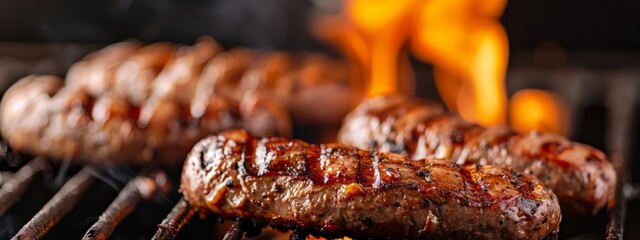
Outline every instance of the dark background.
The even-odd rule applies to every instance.
[[[212,35],[226,45],[242,45],[254,47],[298,50],[319,48],[319,44],[312,39],[306,30],[307,20],[317,5],[310,0],[109,0],[80,1],[76,0],[24,0],[18,1],[0,0],[0,41],[31,41],[97,43],[108,43],[130,38],[136,38],[148,41],[166,40],[189,43],[201,35]],[[502,19],[508,32],[512,49],[517,50],[535,49],[542,41],[552,41],[569,50],[640,49],[640,1],[568,0],[561,1],[551,0],[522,1],[515,0],[509,2]],[[335,0],[324,0],[326,2],[338,2]]]

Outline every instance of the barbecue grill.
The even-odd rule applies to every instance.
[[[123,167],[108,169],[50,164],[45,158],[15,154],[8,146],[3,146],[2,179],[3,188],[0,192],[0,210],[4,214],[0,223],[3,230],[0,234],[3,238],[19,234],[27,236],[38,236],[46,234],[46,238],[78,238],[99,239],[100,234],[111,233],[113,238],[150,238],[158,231],[157,236],[166,239],[176,236],[180,239],[208,236],[212,238],[225,234],[212,229],[218,225],[218,219],[211,217],[204,219],[194,216],[195,212],[177,194],[180,172],[175,169],[150,168],[146,169],[134,169]],[[638,63],[624,61],[625,56],[617,57],[624,62],[615,68],[601,67],[609,63],[599,63],[593,54],[571,56],[571,67],[553,69],[531,66],[532,53],[523,52],[514,54],[507,79],[509,93],[528,87],[547,89],[567,96],[574,112],[573,132],[576,140],[584,142],[606,150],[614,163],[621,183],[616,191],[616,201],[612,208],[592,218],[575,220],[564,220],[561,226],[560,238],[598,239],[605,236],[609,239],[620,239],[625,226],[632,226],[640,221],[634,214],[627,214],[638,210],[636,199],[640,190],[631,180],[638,177],[632,161],[637,154],[637,142],[632,139],[639,130],[632,124],[639,115],[637,91],[640,87],[639,75],[632,69]],[[436,93],[430,79],[430,66],[415,61],[418,78],[427,80],[420,82],[418,88],[428,90],[418,94],[428,98],[435,97],[424,93]],[[248,224],[236,223],[229,231],[236,235],[242,231],[249,231]],[[632,228],[625,231],[625,236],[632,238],[639,233]],[[79,49],[93,49],[78,44]],[[582,86],[577,93],[574,86]]]
[[[33,237],[44,237],[48,239],[103,239],[107,237],[114,239],[152,238],[157,239],[187,239],[220,238],[226,234],[229,239],[241,239],[244,233],[251,235],[259,232],[248,222],[239,221],[222,226],[216,217],[200,218],[181,197],[178,191],[180,170],[153,166],[141,169],[121,166],[103,169],[86,166],[75,166],[68,163],[52,164],[43,156],[28,156],[16,153],[7,146],[2,144],[0,167],[0,235],[2,239],[14,236],[18,239]],[[526,88],[546,89],[564,96],[571,110],[570,139],[603,149],[614,163],[618,176],[615,202],[610,202],[610,208],[590,218],[562,220],[560,239],[634,239],[640,237],[640,230],[629,227],[640,224],[640,217],[635,214],[640,211],[640,182],[640,166],[637,162],[640,152],[637,139],[640,131],[636,123],[640,117],[640,73],[636,70],[640,65],[640,53],[631,52],[577,51],[562,52],[567,59],[559,65],[538,65],[536,52],[516,51],[511,56],[507,77],[507,91],[509,95]],[[104,44],[54,43],[13,43],[0,43],[0,62],[13,63],[9,66],[0,66],[0,82],[4,91],[17,78],[30,73],[64,74],[69,65],[91,51],[98,49]],[[440,100],[433,79],[433,69],[428,65],[412,59],[416,77],[415,95]],[[299,137],[313,141],[318,139],[306,125],[293,130]],[[313,45],[304,36],[294,48]],[[231,45],[247,43],[230,37],[222,40]],[[290,239],[305,239],[305,233],[291,232]],[[269,232],[258,236],[265,239],[275,237]],[[109,37],[101,41],[110,41],[113,37]],[[288,9],[296,8],[289,3]]]

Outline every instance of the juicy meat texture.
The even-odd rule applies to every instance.
[[[564,216],[577,216],[597,213],[613,195],[616,183],[616,173],[604,153],[590,146],[570,141],[562,136],[535,132],[520,134],[506,127],[484,127],[465,121],[456,115],[448,114],[440,104],[418,99],[411,99],[400,96],[390,95],[365,100],[346,117],[338,137],[341,143],[367,149],[405,154],[412,159],[433,158],[447,160],[457,164],[501,165],[509,167],[516,171],[535,175],[558,196]]]
[[[230,219],[242,218],[270,224],[272,227],[302,230],[316,236],[386,239],[541,239],[557,232],[561,218],[559,203],[554,193],[533,176],[514,172],[502,167],[472,165],[462,166],[437,160],[411,161],[404,155],[363,150],[339,144],[314,145],[299,140],[276,137],[254,138],[245,130],[231,130],[204,139],[195,145],[184,164],[181,183],[181,191],[189,202],[198,209]]]
[[[287,109],[269,92],[259,87],[264,78],[255,75],[251,80],[255,87],[245,86],[244,73],[251,69],[256,75],[267,71],[260,63],[268,62],[274,57],[267,53],[261,55],[245,49],[235,49],[224,52],[212,38],[202,38],[192,46],[182,46],[165,43],[159,43],[143,46],[135,42],[126,42],[114,44],[89,55],[71,67],[66,77],[66,82],[54,76],[28,76],[18,81],[5,94],[0,105],[0,129],[5,140],[16,150],[32,154],[48,156],[54,159],[74,159],[100,165],[122,164],[139,165],[162,164],[179,165],[192,147],[201,138],[227,129],[243,127],[255,134],[266,134],[289,135],[291,125]],[[251,67],[254,63],[261,66]],[[272,78],[278,78],[274,72]]]

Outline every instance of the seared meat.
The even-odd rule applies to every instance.
[[[204,136],[234,127],[242,127],[256,134],[291,135],[289,112],[297,124],[337,125],[350,109],[351,87],[348,79],[351,69],[347,63],[318,54],[306,54],[294,55],[282,52],[260,52],[239,48],[225,51],[211,38],[202,38],[192,46],[181,46],[168,43],[156,43],[145,46],[133,41],[117,43],[90,54],[70,68],[65,83],[52,76],[29,76],[22,79],[7,91],[1,104],[0,115],[0,129],[5,140],[17,150],[57,158],[78,158],[101,164],[121,162],[139,165],[154,162],[180,163],[193,144]]]
[[[270,224],[274,227],[296,229],[319,236],[334,237],[348,236],[357,238],[420,239],[540,239],[557,231],[561,218],[559,205],[553,192],[531,175],[516,173],[502,167],[473,165],[461,166],[436,160],[409,161],[407,157],[397,154],[368,151],[337,144],[314,145],[298,140],[274,137],[254,138],[245,130],[231,130],[202,140],[193,148],[184,165],[181,184],[181,190],[188,201],[198,209],[230,219],[242,218]]]
[[[247,66],[258,59],[247,50],[238,49],[227,52],[220,52],[220,48],[213,39],[203,38],[192,46],[178,46],[167,43],[160,43],[144,46],[132,42],[118,43],[91,54],[70,69],[65,83],[54,76],[29,76],[20,80],[9,89],[4,96],[0,108],[0,129],[4,138],[14,149],[28,153],[47,156],[57,159],[80,159],[96,164],[124,163],[134,165],[159,164],[180,164],[193,145],[202,137],[227,129],[241,127],[249,129],[255,134],[268,134],[289,135],[291,126],[287,110],[269,93],[260,89],[240,89],[240,79]]]
[[[361,148],[405,154],[412,159],[432,158],[449,160],[457,164],[501,165],[509,167],[516,171],[534,175],[544,182],[558,196],[564,215],[596,214],[613,195],[616,183],[616,177],[613,167],[602,152],[590,146],[573,142],[561,136],[536,132],[520,134],[506,127],[494,127],[486,128],[466,121],[455,115],[447,114],[442,106],[431,102],[397,96],[386,96],[366,100],[348,115],[338,137],[340,142]]]

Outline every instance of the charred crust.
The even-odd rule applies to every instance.
[[[406,187],[410,189],[419,189],[420,186],[419,183],[418,183],[414,181],[412,182],[410,182]]]
[[[271,169],[264,177],[246,179],[252,181],[268,181],[259,186],[265,191],[251,192],[250,203],[233,209],[256,215],[251,217],[261,218],[261,210],[277,204],[281,201],[286,204],[288,200],[280,194],[300,194],[290,187],[291,181],[299,181],[294,184],[311,184],[311,188],[299,193],[323,197],[328,185],[320,181],[316,181],[320,175],[323,179],[329,176],[333,188],[340,189],[344,186],[351,186],[363,196],[367,197],[376,194],[392,194],[402,193],[402,197],[368,200],[379,204],[383,208],[389,208],[409,214],[433,214],[444,221],[451,212],[439,208],[439,206],[448,205],[458,208],[478,209],[491,212],[490,222],[476,223],[474,229],[483,231],[495,228],[500,230],[513,226],[512,212],[505,213],[502,217],[499,213],[509,209],[500,206],[504,203],[520,208],[527,216],[527,221],[535,222],[527,225],[528,231],[532,231],[536,223],[540,229],[537,233],[546,235],[547,224],[556,223],[557,214],[547,212],[559,212],[554,202],[540,202],[535,199],[545,198],[544,194],[531,198],[519,193],[520,201],[505,200],[485,193],[494,189],[487,183],[496,178],[504,178],[494,184],[504,184],[503,188],[530,188],[540,182],[526,174],[521,178],[517,178],[514,173],[502,168],[467,165],[460,167],[455,164],[444,164],[437,161],[417,161],[407,164],[395,156],[332,145],[331,155],[322,152],[318,146],[292,141],[293,145],[281,144],[280,139],[267,139],[269,154],[273,154]],[[335,222],[323,220],[333,215],[311,206],[309,214],[278,219],[263,218],[274,226],[284,229],[293,229],[324,237],[340,237],[344,234],[352,234],[356,237],[365,238],[379,236],[387,237],[389,233],[373,233],[363,232],[390,226],[385,221],[368,214],[351,214],[347,216],[349,223],[357,223],[347,226],[341,216],[331,220]],[[424,234],[446,232],[447,236],[454,238],[470,236],[467,230],[439,228],[433,228],[434,222],[417,222],[416,232],[426,225]],[[258,154],[248,149],[260,140],[256,140],[244,147],[249,171],[257,169],[256,161],[251,162],[250,157]],[[222,175],[218,181],[230,188],[239,183],[236,176]],[[361,198],[350,198],[351,202],[344,200],[347,207],[357,208]],[[239,152],[234,155],[216,159],[220,161],[232,158],[237,161],[241,159]],[[374,168],[385,178],[371,181]],[[323,157],[329,158],[327,162],[331,168],[319,168]],[[303,172],[301,166],[305,167],[308,178],[293,175]],[[281,151],[276,149],[279,144],[287,147]],[[240,216],[235,213],[226,213],[227,217]],[[233,169],[233,165],[227,164],[228,171]],[[518,193],[509,190],[509,196]],[[549,204],[549,207],[539,207],[543,204]],[[348,162],[338,162],[348,158]],[[194,154],[193,162],[198,161]],[[355,226],[361,229],[349,229]],[[555,197],[550,194],[547,199]],[[225,147],[218,143],[217,147]],[[397,235],[401,238],[409,236]]]
[[[229,188],[233,188],[235,185],[231,179],[227,179],[225,182],[225,186]]]
[[[356,162],[356,181],[358,184],[363,185],[362,172],[362,159],[360,159],[360,160]]]
[[[431,178],[431,171],[428,169],[422,169],[418,171],[417,174],[420,177],[424,177],[426,181],[430,182],[432,181]]]
[[[430,173],[430,171],[426,169],[422,169],[420,170],[416,173],[417,175],[417,176],[421,177],[425,177],[429,175]]]
[[[206,167],[206,161],[204,151],[206,150],[202,149],[204,150],[198,152],[199,157],[200,167],[201,169],[205,169]]]
[[[432,203],[429,199],[425,198],[424,197],[421,201],[421,207],[423,208],[427,208],[431,206],[432,204]]]
[[[272,191],[276,193],[281,193],[283,189],[280,185],[276,184],[274,184],[273,188],[272,186]]]

